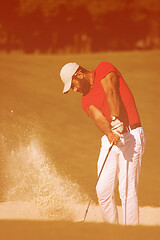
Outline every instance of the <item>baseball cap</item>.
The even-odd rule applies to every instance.
[[[64,85],[63,93],[64,93],[68,92],[71,87],[72,77],[75,73],[79,67],[79,65],[75,63],[71,63],[73,62],[69,63],[68,63],[63,66],[60,72],[60,76],[62,81],[63,81]]]

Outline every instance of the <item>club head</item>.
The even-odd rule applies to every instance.
[[[85,218],[82,218],[84,219],[80,221],[76,221],[79,223],[84,223],[85,222]]]
[[[80,223],[84,223],[85,222],[84,219],[80,221],[77,222]]]

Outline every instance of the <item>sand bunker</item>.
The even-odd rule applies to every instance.
[[[54,215],[46,216],[41,214],[41,206],[36,206],[34,203],[30,202],[26,202],[14,201],[12,202],[5,202],[0,204],[0,219],[11,220],[16,219],[37,220],[52,220],[50,221],[59,220],[65,220],[65,217],[61,211],[60,215],[55,217]],[[140,210],[140,224],[143,225],[160,225],[160,208],[153,208],[148,206],[146,207],[141,207]],[[91,205],[86,220],[86,222],[103,222],[99,207],[95,205]],[[76,222],[80,221],[83,219],[86,207],[86,205],[84,204],[76,204],[73,206],[72,221]],[[119,216],[120,224],[122,224],[122,208],[118,207]],[[65,209],[64,211],[64,215],[65,215]]]

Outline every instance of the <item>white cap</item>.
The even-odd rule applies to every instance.
[[[60,76],[64,84],[64,86],[63,93],[64,93],[68,92],[71,87],[72,79],[72,77],[75,73],[79,67],[79,65],[75,63],[68,63],[66,64],[62,67],[62,68],[60,72]]]

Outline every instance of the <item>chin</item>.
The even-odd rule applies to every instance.
[[[84,84],[82,90],[83,96],[87,95],[90,91],[91,89],[90,84],[89,86],[88,82],[84,82],[86,83]]]
[[[83,92],[83,96],[87,95],[90,91],[90,89],[85,89]]]

